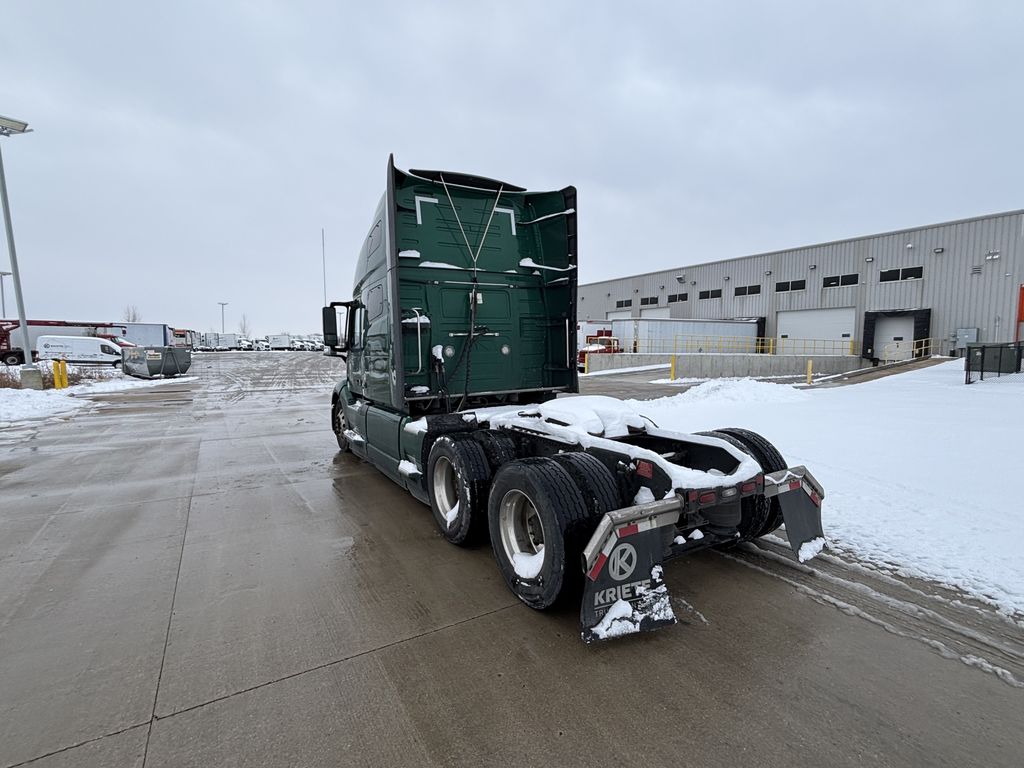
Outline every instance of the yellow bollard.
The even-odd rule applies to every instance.
[[[61,382],[61,388],[66,388],[69,386],[68,379],[68,375],[67,364],[66,360],[60,360]]]
[[[55,389],[61,389],[60,370],[60,361],[56,359],[52,360],[53,378],[53,385]]]
[[[584,355],[584,374],[589,373],[589,359],[590,353],[586,352]]]
[[[807,385],[811,385],[812,381],[812,359],[809,358],[807,361],[807,368],[806,381]]]
[[[673,354],[671,360],[670,375],[670,379],[675,380],[676,378],[676,356],[677,355]]]

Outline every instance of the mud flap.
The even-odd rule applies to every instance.
[[[765,475],[764,496],[777,498],[780,505],[790,546],[800,562],[811,559],[824,548],[825,540],[821,522],[821,504],[825,493],[806,467],[798,466]]]
[[[651,527],[641,531],[636,524],[616,528],[609,524],[598,529],[604,533],[600,551],[586,575],[581,612],[581,637],[587,643],[653,630],[676,622],[663,576],[661,563],[664,547],[662,530],[651,520]]]

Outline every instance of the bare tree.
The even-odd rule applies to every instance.
[[[142,322],[142,316],[140,311],[137,306],[133,304],[125,305],[122,315],[123,322],[128,322],[135,323]]]
[[[250,336],[251,327],[249,322],[245,313],[243,313],[239,322],[239,331],[242,337],[249,338]]]

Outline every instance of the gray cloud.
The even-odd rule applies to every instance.
[[[374,9],[339,3],[173,3],[155,9],[129,2],[7,5],[0,34],[0,113],[28,120],[37,132],[3,142],[29,314],[39,317],[117,318],[125,303],[138,304],[146,319],[202,329],[219,327],[219,300],[229,301],[229,326],[245,311],[258,333],[315,330],[321,297],[320,227],[327,227],[329,294],[338,299],[349,294],[353,259],[383,186],[387,154],[394,151],[400,167],[439,167],[479,173],[535,188],[579,187],[582,279],[587,281],[1022,206],[1018,185],[1021,64],[1016,50],[1024,12],[1014,3],[794,3],[693,6],[673,3],[601,4],[390,3]]]

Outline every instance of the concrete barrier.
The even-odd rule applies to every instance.
[[[814,373],[824,375],[840,374],[866,367],[871,363],[857,356],[740,354],[713,354],[690,353],[676,355],[676,378],[768,377],[772,376],[805,375],[808,360],[812,361]],[[663,364],[670,364],[673,356],[668,354],[638,353],[592,354],[589,359],[589,372]]]

